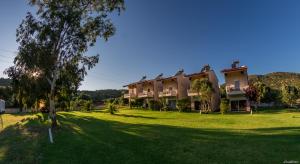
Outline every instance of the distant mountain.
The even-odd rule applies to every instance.
[[[11,84],[11,79],[5,78],[0,78],[0,87],[4,87],[12,85]]]
[[[270,73],[263,75],[249,75],[249,81],[251,82],[260,81],[264,83],[273,89],[280,89],[283,84],[292,85],[298,87],[300,87],[300,73],[286,72],[272,72],[274,73]]]

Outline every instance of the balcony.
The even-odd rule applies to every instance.
[[[249,87],[247,86],[237,88],[233,86],[226,86],[226,91],[227,95],[240,95],[245,94],[245,90]]]
[[[124,98],[135,98],[136,96],[136,94],[134,93],[127,93],[129,94],[124,94]]]
[[[142,93],[138,93],[138,97],[141,98],[153,97],[154,95],[153,91],[147,92],[149,91],[143,91]]]
[[[190,96],[198,96],[198,93],[197,92],[190,89],[187,91],[189,97]],[[201,93],[200,94],[201,96]]]
[[[159,97],[168,97],[177,96],[177,90],[171,90],[173,91],[166,90],[162,92],[159,92]]]

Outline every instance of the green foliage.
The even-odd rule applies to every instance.
[[[123,96],[123,93],[125,90],[108,89],[107,89],[103,90],[89,91],[78,91],[78,93],[83,93],[90,96],[91,98],[94,102],[100,102],[110,98],[118,98]]]
[[[251,83],[247,89],[245,89],[246,98],[247,97],[249,101],[256,103],[258,102],[258,93],[257,88],[253,85]]]
[[[194,80],[192,84],[192,90],[197,92],[201,102],[201,111],[208,112],[212,110],[211,107],[211,102],[212,94],[215,92],[212,86],[212,83],[207,79],[196,79],[198,80]]]
[[[223,98],[221,99],[220,110],[221,114],[222,114],[226,113],[229,109],[229,100],[225,98]]]
[[[300,86],[300,75],[299,73],[285,72],[273,72],[275,73],[271,73],[263,75],[249,75],[249,79],[251,83],[253,83],[259,81],[274,90],[276,90],[280,91],[282,86],[283,85],[296,86]]]
[[[117,107],[114,103],[110,103],[110,101],[107,105],[108,111],[109,109],[110,114],[115,114],[116,110],[117,112]]]
[[[92,101],[93,100],[85,100],[83,104],[83,110],[86,111],[91,111],[92,109],[92,104],[93,106]]]
[[[80,95],[74,98],[74,99],[70,101],[70,106],[68,110],[73,111],[91,111],[93,108],[93,101],[84,95]]]
[[[162,104],[159,102],[161,101],[151,100],[149,102],[149,108],[152,110],[160,110],[162,108]]]
[[[176,105],[177,108],[179,112],[183,111],[184,112],[190,112],[191,110],[191,104],[190,99],[186,98],[186,99],[177,100]]]
[[[298,91],[299,92],[296,87],[292,86],[290,86],[284,85],[286,86],[282,86],[282,102],[286,103],[286,104],[290,105],[291,108],[296,102],[299,97]]]
[[[143,107],[144,99],[135,99],[135,100],[130,102],[130,107],[137,108],[142,108]]]
[[[58,92],[64,87],[68,92],[77,91],[81,81],[83,81],[85,76],[87,75],[87,71],[94,67],[99,62],[99,55],[91,56],[86,56],[86,53],[90,47],[94,46],[99,37],[106,40],[115,33],[115,28],[108,15],[115,11],[119,12],[124,9],[124,0],[78,0],[74,1],[66,0],[53,1],[35,0],[29,0],[29,4],[38,9],[35,14],[28,12],[26,16],[18,28],[16,36],[19,45],[18,49],[18,53],[14,61],[15,65],[9,68],[11,77],[20,77],[25,74],[31,78],[40,78],[46,82],[47,90],[40,90],[41,93],[49,98],[50,106],[50,116],[52,120],[52,127],[57,127],[56,116],[55,103]],[[31,103],[29,93],[21,98],[27,98],[25,106]]]
[[[273,102],[277,100],[277,96],[276,91],[275,91],[269,87],[265,84],[259,81],[257,81],[253,83],[253,87],[254,85],[257,91],[257,102],[262,103],[260,102],[264,103],[268,103]]]
[[[227,97],[226,90],[226,86],[227,85],[223,84],[221,85],[220,86],[220,92],[221,98],[226,98]]]

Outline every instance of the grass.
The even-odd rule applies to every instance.
[[[222,115],[216,114],[183,113],[173,112],[162,112],[138,110],[122,110],[114,115],[102,111],[88,112],[59,112],[59,118],[60,128],[54,132],[54,144],[49,144],[47,133],[48,123],[43,115],[2,115],[6,128],[0,131],[0,163],[263,163],[281,163],[286,160],[300,161],[300,112],[285,110],[268,110],[253,115],[242,113],[234,113]]]

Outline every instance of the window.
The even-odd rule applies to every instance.
[[[148,92],[150,92],[150,89],[148,87]]]
[[[172,91],[172,87],[169,87],[169,91]]]
[[[235,89],[238,90],[240,89],[240,82],[241,81],[237,80],[235,82]]]

